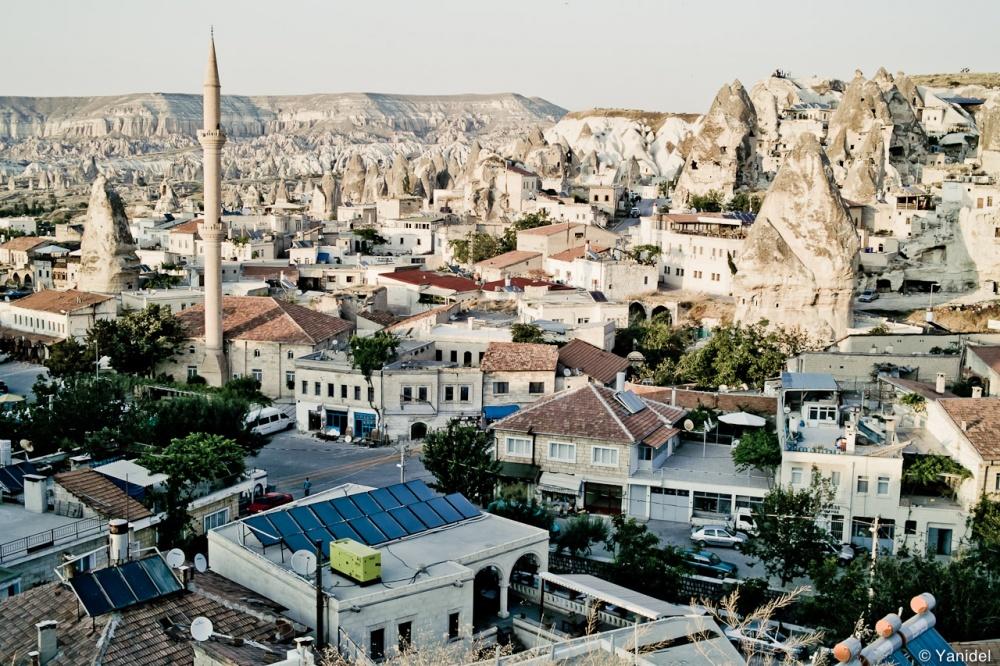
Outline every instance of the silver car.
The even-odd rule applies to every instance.
[[[709,525],[698,528],[694,528],[691,533],[690,538],[700,549],[710,546],[732,547],[738,549],[742,547],[748,540],[748,536],[741,532],[737,532],[724,525]]]

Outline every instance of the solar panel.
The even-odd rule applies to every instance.
[[[341,539],[348,538],[360,542],[364,542],[358,533],[346,522],[340,522],[328,526],[329,529],[337,539]]]
[[[270,513],[267,517],[277,530],[280,536],[285,537],[293,534],[297,534],[303,531],[295,521],[290,516],[286,511]]]
[[[385,488],[404,506],[415,503],[420,500],[409,490],[405,484],[400,483]]]
[[[305,506],[300,506],[287,511],[295,521],[301,527],[302,531],[308,531],[322,526],[322,524],[309,507]]]
[[[266,517],[262,515],[260,516],[253,516],[244,520],[245,524],[252,528],[252,532],[257,538],[263,546],[273,545],[279,543],[280,539],[280,535],[276,529]]]
[[[313,544],[317,541],[322,541],[322,553],[327,554],[329,553],[329,542],[336,539],[326,527],[318,527],[307,532],[306,535]]]
[[[419,501],[425,501],[437,496],[433,493],[423,480],[416,480],[405,483],[406,487],[414,494]]]
[[[382,532],[366,517],[361,517],[347,522],[361,537],[366,545],[376,545],[384,542],[388,540]]]
[[[70,584],[89,616],[94,617],[110,612],[114,609],[95,579],[91,574],[79,574],[70,579]]]
[[[401,527],[406,530],[409,535],[417,534],[425,529],[425,527],[411,510],[406,507],[400,507],[387,511]]]
[[[445,499],[465,518],[471,518],[480,515],[480,511],[468,500],[462,495],[458,493],[453,493],[446,496]]]
[[[313,511],[324,525],[330,525],[334,523],[340,522],[344,519],[329,502],[320,502],[310,505]]]
[[[445,521],[425,502],[419,502],[408,507],[429,530],[444,525]]]
[[[454,523],[462,520],[463,516],[443,497],[435,497],[427,502],[434,510],[439,515],[448,523]]]
[[[136,596],[127,585],[121,576],[117,568],[108,568],[95,571],[93,574],[116,609],[123,608],[132,605],[137,602]]]
[[[341,515],[344,519],[349,520],[357,518],[362,516],[362,512],[357,507],[348,497],[341,497],[330,500],[334,507]]]
[[[631,414],[635,414],[647,408],[645,402],[637,395],[631,391],[624,391],[620,392],[616,392],[614,395],[618,402]]]
[[[395,497],[385,488],[378,488],[368,493],[381,507],[384,510],[401,506],[403,503]]]
[[[0,483],[12,494],[18,494],[23,488],[23,484],[19,483],[6,467],[0,469]]]
[[[397,539],[408,535],[408,532],[402,527],[386,512],[380,512],[369,516],[370,519],[388,539]]]
[[[351,498],[357,507],[361,510],[364,515],[369,515],[380,512],[384,510],[370,495],[369,493],[359,493],[351,496]]]
[[[138,602],[144,602],[157,598],[160,593],[150,577],[138,562],[133,561],[125,564],[120,567],[120,573],[135,594]]]
[[[159,556],[152,556],[139,561],[139,563],[155,584],[161,595],[167,594],[178,591],[182,588],[181,584],[173,574],[164,560]]]
[[[299,533],[286,535],[283,538],[285,545],[292,551],[306,550],[312,553],[315,549],[315,545],[305,534]]]

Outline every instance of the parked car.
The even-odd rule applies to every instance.
[[[247,512],[250,514],[260,513],[291,502],[293,501],[293,495],[286,493],[272,492],[268,492],[263,495],[258,496],[248,505]]]
[[[742,532],[738,532],[725,525],[707,525],[692,529],[690,538],[701,550],[710,545],[715,546],[740,548],[748,541],[748,536]]]
[[[735,578],[739,572],[736,564],[722,560],[714,553],[702,550],[686,549],[682,554],[684,561],[699,575],[712,576],[720,579]]]
[[[287,415],[276,408],[271,407],[253,410],[247,415],[246,422],[253,432],[258,434],[265,435],[284,430],[293,427],[294,421]]]
[[[757,536],[757,525],[751,509],[747,507],[738,507],[730,520],[729,525],[734,531],[746,533],[751,536]]]
[[[872,289],[865,289],[858,298],[859,301],[867,303],[878,299],[878,292]]]
[[[640,217],[640,210],[638,207],[634,206],[630,209],[629,217],[633,218],[637,218]]]
[[[855,548],[849,543],[838,544],[826,541],[817,544],[825,557],[836,557],[838,564],[845,565],[849,564],[856,556]]]
[[[724,634],[737,648],[742,649],[745,653],[777,655],[799,661],[805,657],[806,648],[803,644],[790,644],[789,637],[776,626],[770,623],[756,621],[752,621],[741,627],[725,626]]]

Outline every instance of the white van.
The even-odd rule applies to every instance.
[[[268,408],[254,409],[248,414],[245,420],[246,424],[250,427],[252,432],[263,435],[267,435],[290,428],[294,425],[294,421],[288,416],[277,408],[267,407]]]

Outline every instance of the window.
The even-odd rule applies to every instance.
[[[203,527],[205,532],[225,524],[229,522],[229,508],[226,508],[207,515],[203,519]]]
[[[331,398],[335,398],[336,390],[336,385],[332,383],[327,383],[327,396]]]
[[[405,653],[410,647],[412,639],[412,621],[408,621],[398,624],[398,648],[401,653]]]
[[[935,555],[941,555],[950,556],[952,553],[952,530],[943,528],[929,527],[928,530],[927,542],[928,552]]]
[[[508,437],[506,439],[506,451],[507,455],[519,457],[531,457],[532,453],[532,445],[531,440],[522,438]]]
[[[354,400],[361,400],[361,387],[355,384],[354,389]]]
[[[427,403],[428,390],[426,386],[418,387],[417,396],[417,400],[422,403]]]
[[[638,448],[638,459],[641,461],[652,461],[653,455],[653,448],[647,445],[640,445]]]
[[[834,488],[838,488],[840,484],[841,477],[841,473],[838,471],[832,471],[830,479],[831,483]]]
[[[904,531],[905,535],[910,536],[916,535],[917,531],[917,524],[915,520],[906,520],[904,524]]]
[[[458,354],[457,350],[451,350],[450,353],[450,362],[455,363],[459,362],[458,361]]]
[[[436,361],[442,361],[443,357],[442,350],[436,350],[435,353],[435,357]]]
[[[549,458],[555,460],[566,462],[576,462],[576,445],[571,443],[549,442]]]
[[[732,495],[698,491],[694,491],[693,498],[693,510],[711,513],[724,514],[731,514],[732,499]]]
[[[449,640],[457,639],[459,636],[459,626],[460,616],[459,612],[449,613],[448,626],[448,636]]]
[[[493,382],[493,390],[494,394],[508,394],[509,390],[508,382]]]
[[[345,399],[346,400],[348,396],[348,387],[346,384],[342,384],[341,387],[341,399]]]
[[[544,382],[529,382],[529,394],[539,394],[544,393]]]
[[[197,366],[187,366],[187,376],[189,379],[194,377],[198,375],[197,368]]]
[[[460,386],[460,400],[463,402],[468,402],[470,399],[471,387],[467,385],[462,385],[464,386]]]
[[[258,369],[252,369],[251,372],[254,380],[259,383],[262,383],[262,370]]]
[[[374,402],[374,388],[370,387],[369,387],[367,391],[367,398],[369,402]]]
[[[413,394],[412,387],[404,386],[402,390],[401,402],[406,403],[412,402],[413,398]]]
[[[602,466],[609,466],[614,467],[618,466],[618,451],[616,448],[592,446],[592,464]]]
[[[822,421],[835,422],[837,418],[837,410],[835,406],[810,406],[808,413],[808,420],[813,421]]]
[[[889,491],[890,479],[886,476],[879,476],[877,480],[877,495],[888,495]]]
[[[261,356],[261,352],[260,349],[254,349],[253,354],[253,355],[255,358],[259,358]]]
[[[843,539],[844,529],[844,516],[840,514],[831,515],[830,526],[830,533],[838,542]]]
[[[802,483],[803,471],[802,467],[792,467],[791,470],[791,475],[790,482],[794,485],[798,485]]]
[[[322,386],[321,382],[317,381],[315,382],[314,383],[314,395],[316,396],[320,396],[322,392]]]
[[[301,383],[301,393],[305,396],[308,392],[308,381],[306,380],[302,380]]]
[[[856,492],[859,494],[867,494],[869,482],[868,481],[868,477],[859,475],[857,478]]]
[[[374,660],[380,660],[385,658],[385,632],[384,627],[370,631],[370,644],[369,657]]]
[[[447,403],[448,402],[454,401],[454,386],[445,386],[444,399]]]

